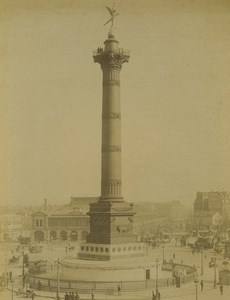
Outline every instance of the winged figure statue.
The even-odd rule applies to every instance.
[[[114,18],[120,14],[118,13],[117,12],[115,8],[115,3],[114,1],[112,8],[111,8],[107,6],[105,6],[109,12],[111,17],[110,18],[104,25],[105,25],[111,22],[111,25],[110,30],[112,29],[114,22]]]

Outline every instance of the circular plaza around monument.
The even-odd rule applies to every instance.
[[[93,289],[93,290],[107,293],[112,293],[117,291],[117,286],[122,285],[122,290],[131,291],[151,289],[156,285],[156,278],[157,276],[158,286],[161,287],[172,286],[176,284],[176,278],[179,278],[180,284],[186,283],[194,280],[195,275],[194,270],[191,266],[159,261],[156,258],[145,255],[147,256],[138,257],[120,258],[108,261],[86,260],[75,258],[68,258],[59,261],[59,267],[55,266],[48,266],[46,271],[38,274],[27,273],[27,280],[35,290],[40,280],[40,282],[43,290],[55,291],[58,285],[61,291],[77,290],[80,292],[88,292]],[[176,273],[176,277],[172,275]]]

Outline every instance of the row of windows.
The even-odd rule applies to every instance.
[[[83,219],[77,218],[79,219],[73,218],[51,218],[53,219],[48,219],[48,226],[53,227],[51,226],[56,227],[61,226],[66,227],[81,226],[85,226],[89,224],[89,219]]]

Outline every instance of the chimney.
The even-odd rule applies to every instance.
[[[47,208],[47,199],[44,199],[44,210],[48,209]]]

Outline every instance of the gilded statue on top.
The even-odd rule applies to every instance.
[[[111,24],[110,31],[111,31],[113,26],[115,17],[116,17],[120,14],[116,11],[115,7],[115,3],[114,1],[112,8],[109,8],[107,5],[106,8],[107,8],[109,12],[111,17],[110,18],[104,25],[106,25],[111,22]]]

